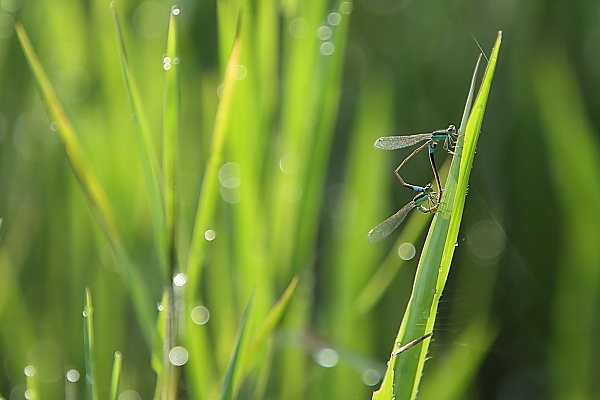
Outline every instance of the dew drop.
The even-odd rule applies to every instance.
[[[327,18],[328,23],[334,26],[337,25],[341,22],[341,18],[340,14],[336,12],[333,12],[329,14]]]
[[[363,383],[368,386],[374,386],[380,382],[381,378],[381,373],[374,369],[369,369],[365,370],[362,376]]]
[[[32,377],[36,375],[36,370],[34,366],[30,365],[29,365],[24,368],[24,374],[28,377]]]
[[[227,188],[234,188],[240,186],[240,167],[238,163],[229,162],[222,165],[219,170],[218,175],[221,185]]]
[[[415,246],[410,243],[402,243],[398,248],[398,254],[400,258],[406,261],[411,259],[415,257],[416,251]]]
[[[307,20],[300,18],[296,18],[290,22],[289,27],[289,31],[291,36],[298,39],[304,37],[309,34],[310,29],[310,25]]]
[[[181,366],[187,363],[189,356],[188,352],[184,347],[178,346],[173,348],[172,348],[170,352],[169,353],[169,360],[173,365],[177,366]]]
[[[177,273],[173,279],[173,281],[174,285],[179,287],[183,286],[187,282],[187,278],[185,274],[181,273]]]
[[[67,372],[66,377],[69,382],[77,382],[80,378],[80,374],[77,370],[73,369],[72,369]]]
[[[243,64],[242,66],[241,64],[236,66],[235,77],[236,80],[240,80],[244,79],[247,75],[247,69]]]
[[[320,26],[317,30],[317,37],[321,40],[327,40],[331,38],[332,32],[331,28],[327,26]]]
[[[206,307],[202,306],[197,306],[192,309],[191,313],[191,317],[193,322],[198,325],[203,325],[207,323],[209,321],[210,317],[210,313],[208,309]]]
[[[209,229],[210,230],[205,231],[205,232],[204,236],[207,241],[211,241],[215,239],[216,235],[214,231]]]
[[[177,6],[173,6],[171,11],[173,15],[175,15],[176,16],[180,14],[180,10]]]
[[[339,361],[339,356],[338,352],[332,349],[328,348],[323,348],[317,352],[314,358],[317,363],[322,366],[326,368],[330,368],[336,366]]]
[[[328,56],[334,53],[335,47],[333,43],[329,42],[323,42],[320,47],[320,51],[322,55]]]
[[[299,157],[294,153],[287,153],[281,157],[279,164],[280,170],[285,173],[291,174],[297,172],[299,168],[300,162]]]
[[[350,2],[345,2],[341,4],[340,8],[341,12],[345,14],[349,14],[352,12],[353,8],[353,4]]]

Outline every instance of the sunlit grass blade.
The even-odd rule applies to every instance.
[[[241,374],[244,374],[250,369],[253,359],[254,361],[259,350],[265,343],[268,336],[278,324],[297,286],[298,281],[298,277],[294,277],[282,295],[264,319],[254,335],[248,342],[240,358]],[[236,379],[239,381],[242,379]]]
[[[110,388],[109,396],[109,400],[117,400],[118,394],[118,390],[120,381],[122,365],[123,358],[121,352],[116,351],[114,355],[113,367],[112,370]]]
[[[156,385],[154,395],[154,400],[166,400],[176,398],[178,388],[179,374],[178,368],[170,362],[169,353],[177,345],[177,332],[178,320],[175,308],[174,291],[169,287],[164,290],[162,299],[159,306],[159,314],[157,320],[156,336],[154,349],[152,355],[152,365],[157,375]]]
[[[153,232],[160,266],[163,273],[167,276],[167,231],[165,225],[165,218],[163,202],[163,189],[160,182],[160,167],[155,146],[151,134],[139,91],[130,67],[117,11],[116,4],[113,0],[110,5],[113,16],[114,28],[120,57],[123,76],[125,86],[132,110],[134,125],[136,129],[136,133],[149,199],[150,210],[154,227]]]
[[[446,282],[464,208],[468,180],[472,166],[476,142],[478,137],[496,64],[501,38],[500,31],[483,78],[479,91],[472,108],[470,106],[476,78],[476,69],[471,82],[471,86],[459,132],[459,138],[439,209],[433,221],[420,258],[412,294],[397,337],[397,343],[404,343],[433,330],[437,313],[438,303]],[[389,365],[393,365],[393,386],[387,381],[382,386],[389,392],[391,386],[395,399],[415,399],[427,354],[429,339],[420,348],[420,356],[416,358],[402,354],[393,359],[389,364],[385,379],[390,379]],[[376,394],[373,398],[382,399],[389,397],[381,397]]]
[[[178,262],[175,259],[175,220],[176,216],[175,207],[176,168],[177,152],[176,148],[180,126],[181,107],[180,92],[179,62],[178,47],[177,18],[180,9],[173,5],[171,10],[167,42],[167,49],[163,59],[163,68],[166,74],[165,85],[163,138],[163,154],[162,163],[165,210],[165,220],[167,235],[167,246],[169,267],[168,272],[168,279],[172,278],[174,265]]]
[[[219,400],[229,400],[235,398],[234,383],[234,373],[239,364],[239,355],[249,312],[254,298],[254,291],[253,291],[246,305],[244,312],[240,321],[237,334],[234,342],[233,347],[224,377],[219,397]]]
[[[201,264],[203,260],[205,241],[204,235],[213,220],[215,207],[218,200],[218,170],[222,163],[224,146],[229,124],[232,117],[231,112],[236,83],[235,75],[239,57],[240,47],[239,28],[234,40],[230,56],[224,72],[221,96],[214,124],[209,156],[204,173],[192,235],[190,250],[185,271],[188,278],[188,287],[196,288],[200,277]],[[193,296],[193,291],[189,290],[187,296]],[[187,297],[188,303],[192,297]]]
[[[37,371],[35,367],[31,365],[25,367],[24,371],[26,378],[26,386],[25,399],[30,399],[28,398],[39,400],[42,398],[40,393],[37,375]]]
[[[124,247],[120,233],[117,226],[114,214],[104,190],[85,156],[81,145],[72,126],[67,117],[22,25],[17,22],[15,28],[27,60],[36,82],[47,111],[49,118],[53,125],[56,124],[56,130],[64,148],[74,174],[83,192],[94,217],[111,246],[118,261],[119,271],[132,298],[146,341],[150,345],[152,341],[153,327],[153,317],[150,306],[151,302],[143,280],[139,272],[131,261]]]
[[[84,321],[84,328],[85,362],[86,366],[85,381],[89,400],[98,400],[98,391],[96,378],[95,365],[94,342],[93,307],[90,289],[86,287],[83,313]]]
[[[420,265],[426,265],[424,259],[435,257],[433,265],[439,264],[444,243],[444,237],[449,221],[447,203],[442,202],[436,217],[445,214],[446,218],[438,223],[439,218],[434,218],[420,259],[413,289],[413,297],[416,288],[421,287],[427,290],[425,284],[417,282],[425,281],[429,287],[434,288],[436,283],[437,275],[432,272],[434,268],[430,268],[430,275],[423,278],[423,271],[428,272]],[[413,361],[412,370],[405,373],[396,369],[396,365],[400,362],[404,362],[405,358],[401,357],[393,357],[388,361],[388,365],[381,388],[373,396],[373,400],[386,400],[394,398],[398,386],[396,374],[401,374],[406,378],[409,393],[403,395],[402,399],[408,399],[412,398],[410,394],[415,380],[417,366],[414,358],[409,359]],[[405,333],[407,329],[406,319],[410,312],[410,307],[414,304],[412,296],[404,316],[403,321],[396,339],[396,344],[399,345],[424,335],[426,329],[423,322],[416,326],[407,325],[413,328],[409,334]],[[444,190],[443,199],[451,198],[455,191],[456,181],[450,178],[458,175],[459,157],[454,155]],[[461,122],[460,135],[467,120],[471,107],[479,63],[478,59],[472,79]],[[427,246],[434,232],[438,240],[432,242],[438,246]],[[460,146],[454,151],[459,154]],[[425,252],[425,247],[433,249]],[[422,346],[424,347],[428,344],[429,340]],[[433,331],[429,327],[429,332]]]

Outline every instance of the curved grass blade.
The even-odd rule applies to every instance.
[[[57,133],[64,148],[72,170],[92,212],[105,237],[110,244],[118,261],[119,272],[132,298],[146,343],[151,346],[154,328],[153,324],[154,316],[152,312],[150,297],[141,275],[130,259],[124,247],[120,233],[117,226],[114,214],[104,190],[84,155],[83,150],[74,129],[70,123],[22,25],[18,21],[15,25],[16,32],[46,108],[50,120],[57,124]]]
[[[151,215],[154,227],[153,233],[161,270],[167,277],[167,244],[164,208],[163,191],[160,181],[160,168],[156,150],[151,135],[138,87],[130,67],[115,2],[113,1],[110,5],[113,16],[114,28],[120,57],[124,83],[129,99],[132,111],[134,124],[136,128],[136,135],[147,187]]]
[[[84,333],[85,355],[86,372],[85,381],[88,393],[88,398],[91,400],[98,400],[98,389],[96,385],[95,363],[94,348],[94,337],[93,314],[93,309],[90,289],[86,287],[85,292],[85,297],[83,314],[84,320]]]

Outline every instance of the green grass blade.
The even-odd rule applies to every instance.
[[[374,393],[373,400],[387,400],[395,397],[394,391],[394,387],[396,372],[395,366],[399,357],[392,357],[388,363],[388,367],[380,390]],[[443,248],[443,233],[447,232],[448,218],[445,219],[445,224],[438,222],[438,218],[434,218],[434,222],[432,223],[426,243],[426,246],[435,231],[437,237],[442,238],[437,240],[438,245],[436,254],[438,262],[441,257],[441,251]],[[426,334],[424,326],[420,332],[413,332],[405,335],[406,327],[405,321],[412,302],[411,296],[411,302],[407,308],[404,319],[396,339],[396,344],[400,346]],[[479,63],[481,57],[479,57],[474,71],[461,122],[461,126],[465,125],[470,111],[475,88],[476,79]],[[424,270],[421,267],[427,257],[433,257],[433,251],[426,253],[424,246],[415,279],[415,287],[417,287],[417,280],[423,280],[422,274]],[[448,198],[450,193],[454,192],[456,185],[451,179],[447,179],[444,192],[444,199]],[[458,175],[459,160],[459,157],[453,157],[449,177]],[[435,277],[431,276],[427,281],[434,287],[435,283]],[[414,383],[415,372],[410,375],[407,372],[405,376],[414,379],[407,384]],[[448,215],[447,204],[446,210],[440,211]],[[400,357],[405,357],[401,353]],[[412,368],[416,370],[416,365]],[[460,151],[460,147],[456,152]],[[444,207],[443,203],[440,207]],[[426,340],[427,344],[430,340]],[[405,396],[406,399],[410,397]]]
[[[167,277],[167,243],[162,188],[160,182],[160,168],[155,147],[148,124],[138,87],[130,67],[115,2],[111,2],[110,6],[113,16],[114,27],[121,64],[124,83],[130,101],[136,133],[149,199],[150,210],[154,227],[154,239],[156,243],[158,259],[163,272]]]
[[[172,287],[167,287],[164,292],[161,304],[161,311],[157,320],[157,331],[161,340],[157,340],[157,345],[153,354],[153,364],[157,373],[157,381],[154,399],[167,400],[176,399],[179,385],[179,368],[172,363],[170,359],[170,352],[176,346],[177,340],[177,326],[178,322],[176,318],[177,313],[175,307],[174,291]]]
[[[85,157],[84,152],[73,128],[69,121],[45,72],[22,25],[17,22],[15,26],[16,31],[26,57],[34,76],[47,110],[50,121],[57,124],[57,132],[65,150],[73,171],[83,191],[98,222],[107,236],[112,240],[118,240],[117,228],[114,215],[104,191]]]
[[[251,366],[253,359],[254,361],[259,350],[265,343],[268,336],[278,324],[297,286],[298,281],[298,277],[294,277],[282,295],[264,319],[254,335],[249,341],[249,343],[245,348],[240,362],[242,373],[246,373]]]
[[[111,379],[109,396],[109,400],[117,400],[118,395],[118,391],[121,374],[122,364],[122,355],[119,351],[115,351],[114,358]]]
[[[167,49],[163,61],[163,66],[166,75],[165,86],[164,110],[163,145],[163,156],[162,163],[164,184],[165,220],[167,235],[167,245],[169,261],[169,280],[172,276],[175,263],[175,199],[176,167],[177,153],[176,148],[180,126],[180,119],[181,111],[179,66],[177,20],[179,13],[177,6],[172,6],[167,41]]]
[[[165,372],[169,369],[165,367],[165,363],[168,359],[168,354],[165,354],[165,344],[166,324],[168,320],[168,314],[166,310],[169,308],[169,293],[165,290],[158,307],[159,312],[156,321],[156,331],[154,347],[152,352],[151,361],[152,367],[156,373],[156,384],[153,398],[157,400],[161,399],[162,394],[165,383]]]
[[[131,261],[123,245],[121,236],[117,226],[114,214],[104,190],[85,156],[74,129],[69,121],[24,29],[20,23],[16,23],[15,28],[20,42],[46,107],[49,119],[56,123],[58,136],[63,145],[72,170],[86,198],[88,205],[103,233],[111,245],[114,253],[118,260],[119,272],[122,276],[123,280],[131,295],[147,344],[151,346],[153,331],[153,316],[149,305],[152,304],[143,280],[139,272]]]
[[[36,367],[29,365],[25,367],[24,372],[26,376],[26,386],[25,399],[32,399],[41,400],[41,394],[39,388]]]
[[[91,400],[98,400],[98,392],[95,368],[94,341],[93,309],[90,289],[86,287],[85,292],[85,297],[83,314],[84,320],[84,333],[85,355],[86,372],[85,381],[88,393],[88,398]]]
[[[594,365],[596,357],[596,335],[598,316],[598,295],[600,288],[600,248],[598,244],[598,227],[600,223],[600,146],[594,113],[586,99],[580,78],[566,48],[560,46],[560,41],[552,41],[536,57],[532,73],[534,91],[544,129],[542,136],[546,146],[553,185],[560,211],[552,218],[558,218],[562,227],[561,231],[566,232],[558,243],[558,258],[554,292],[549,306],[551,310],[550,340],[547,358],[548,391],[556,399],[581,399],[597,397],[597,371]]]
[[[188,278],[188,287],[194,288],[198,286],[200,276],[201,264],[203,259],[205,242],[204,234],[209,227],[213,220],[215,207],[218,200],[218,170],[222,163],[224,146],[230,121],[232,117],[231,112],[236,83],[235,75],[241,46],[239,34],[236,34],[230,56],[224,74],[221,96],[214,123],[210,153],[205,170],[201,187],[200,196],[193,229],[191,244],[185,271]],[[189,290],[186,295],[193,296],[193,291]],[[188,303],[193,299],[188,297]]]
[[[234,399],[234,373],[238,365],[239,355],[244,332],[246,327],[247,320],[254,296],[254,291],[253,291],[247,303],[243,314],[239,324],[238,330],[230,357],[225,374],[219,397],[219,400],[227,400]]]
[[[469,175],[472,165],[476,143],[481,125],[497,59],[502,34],[499,33],[480,88],[472,109],[469,107],[476,75],[474,74],[459,134],[459,139],[446,184],[440,207],[434,219],[424,246],[416,276],[412,294],[397,338],[397,344],[405,343],[432,331],[437,313],[438,303],[446,282],[463,212]],[[385,379],[390,380],[389,368],[393,365],[393,396],[397,399],[415,399],[427,354],[429,340],[425,340],[423,345],[416,346],[420,351],[417,358],[410,350],[393,358],[389,364]],[[390,383],[385,381],[382,387],[389,393]],[[381,400],[386,397],[373,397]],[[466,115],[470,116],[465,122]]]

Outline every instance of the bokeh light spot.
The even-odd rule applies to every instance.
[[[169,360],[173,365],[177,366],[181,366],[187,363],[189,356],[188,352],[184,347],[178,346],[173,348],[172,348],[169,353]]]
[[[338,352],[330,348],[323,348],[317,352],[314,358],[317,363],[322,366],[326,368],[330,368],[336,366],[339,361],[339,356]]]
[[[291,36],[295,38],[302,38],[309,34],[310,26],[307,20],[300,18],[296,18],[290,22],[289,27],[289,31]]]
[[[374,386],[378,384],[381,380],[381,373],[374,369],[369,369],[365,370],[362,376],[363,383],[368,386]]]
[[[406,260],[410,260],[415,257],[416,251],[415,246],[410,243],[402,243],[398,248],[398,254],[401,259]]]
[[[208,309],[206,307],[202,306],[197,306],[192,309],[192,310],[190,314],[193,322],[198,325],[203,325],[207,323],[209,321],[210,317],[210,313]]]

